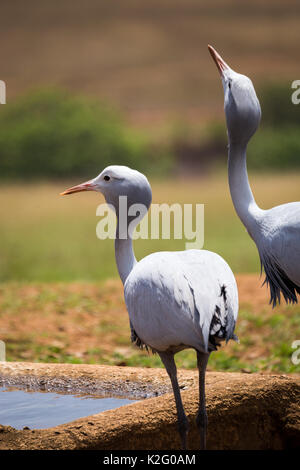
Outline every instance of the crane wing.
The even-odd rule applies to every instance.
[[[139,262],[134,268],[128,277],[124,287],[125,299],[131,323],[137,335],[142,342],[156,350],[164,350],[171,345],[180,349],[180,345],[193,347],[201,351],[208,351],[211,336],[220,334],[220,339],[228,339],[232,337],[238,309],[237,289],[234,277],[230,269],[224,260],[216,254],[203,250],[189,250],[182,252],[161,252],[150,255]]]
[[[235,339],[234,330],[238,312],[238,298],[236,282],[233,274],[227,263],[218,255],[213,252],[192,250],[184,253],[186,253],[186,264],[187,268],[184,273],[189,286],[193,294],[195,306],[195,311],[199,311],[199,322],[205,343],[205,348],[211,347],[215,347],[218,343],[217,339],[222,340]],[[199,276],[200,271],[203,274],[200,281]]]
[[[266,228],[262,242],[258,247],[262,265],[264,268],[266,275],[265,281],[270,287],[271,298],[270,302],[275,306],[277,302],[280,303],[281,293],[286,301],[286,302],[297,303],[297,293],[300,294],[300,203],[296,202],[275,207],[267,211],[265,222]]]

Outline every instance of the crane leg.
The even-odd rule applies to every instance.
[[[170,378],[173,390],[177,411],[178,424],[178,428],[181,440],[182,448],[185,451],[187,447],[187,436],[189,427],[187,418],[184,410],[177,378],[177,370],[174,358],[174,354],[169,352],[159,353],[161,359],[163,363]]]
[[[205,378],[206,370],[209,354],[201,353],[197,351],[197,365],[199,372],[199,406],[197,415],[196,419],[196,423],[200,433],[200,449],[205,451],[206,447],[206,441],[207,421],[207,417],[205,397]]]

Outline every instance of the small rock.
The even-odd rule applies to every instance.
[[[250,369],[244,368],[240,370],[242,371],[241,372],[249,374],[253,373],[252,372]]]

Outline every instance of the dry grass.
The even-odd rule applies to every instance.
[[[89,193],[61,199],[57,194],[72,182],[56,184],[12,185],[0,187],[0,244],[1,248],[0,271],[2,282],[0,286],[0,339],[7,341],[8,360],[21,360],[67,362],[81,362],[134,365],[161,366],[158,357],[137,351],[129,343],[129,329],[120,280],[106,280],[117,276],[115,265],[112,240],[99,241],[95,236],[96,218],[95,214],[97,203],[104,201],[97,194]],[[218,252],[228,261],[234,272],[256,272],[253,276],[240,274],[238,278],[240,291],[240,312],[237,330],[242,344],[231,343],[210,358],[210,368],[226,370],[270,370],[290,372],[296,371],[298,367],[291,363],[291,343],[300,337],[299,306],[282,306],[273,311],[268,304],[268,296],[265,289],[260,289],[259,262],[256,249],[234,211],[228,189],[226,176],[222,173],[193,180],[183,179],[152,182],[154,202],[205,203],[205,248]],[[299,200],[299,174],[266,175],[251,174],[253,190],[259,204],[265,208],[288,201]],[[153,251],[184,249],[184,240],[138,240],[135,244],[137,259]],[[192,350],[178,354],[178,364],[183,367],[195,367],[195,356]],[[62,280],[74,282],[57,283]]]
[[[111,280],[104,283],[34,284],[5,284],[0,287],[0,325],[1,339],[6,342],[8,360],[20,361],[94,363],[139,366],[161,366],[159,358],[138,350],[130,344],[130,336],[128,316],[124,304],[121,281]],[[236,331],[240,338],[241,344],[231,342],[212,355],[209,364],[211,369],[228,370],[295,372],[300,369],[291,362],[292,342],[300,336],[299,306],[280,306],[274,312],[268,303],[268,293],[265,288],[260,288],[261,282],[258,275],[238,275],[240,302],[240,312]],[[193,369],[196,365],[195,353],[191,351],[184,351],[177,355],[178,366]]]
[[[0,197],[0,244],[1,248],[0,265],[0,281],[14,280],[23,281],[53,281],[92,280],[106,279],[117,276],[114,259],[114,246],[112,240],[100,240],[96,238],[96,226],[100,219],[96,215],[96,206],[103,201],[103,197],[94,193],[82,193],[64,198],[59,197],[58,193],[76,181],[70,182],[35,184],[25,184],[1,186]],[[227,177],[223,172],[192,180],[187,178],[151,182],[153,187],[153,201],[157,203],[205,203],[205,241],[204,248],[215,251],[225,258],[235,272],[259,272],[260,266],[256,248],[234,211],[228,188]],[[290,201],[300,200],[298,173],[264,175],[251,174],[251,181],[257,202],[264,208]],[[136,240],[135,249],[138,259],[154,251],[169,250],[184,250],[185,240],[161,240]]]

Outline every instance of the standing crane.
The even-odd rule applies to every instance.
[[[66,190],[61,195],[71,194],[82,191],[97,191],[103,194],[107,203],[115,210],[117,217],[117,226],[115,242],[115,256],[120,277],[124,286],[124,295],[130,321],[131,333],[131,340],[139,346],[149,348],[158,353],[171,380],[177,411],[179,433],[183,450],[187,448],[188,420],[184,410],[177,378],[177,372],[174,356],[177,352],[191,347],[197,352],[197,364],[199,371],[199,406],[196,421],[200,434],[200,446],[203,450],[206,446],[207,418],[205,400],[205,380],[206,368],[209,356],[224,340],[237,339],[234,333],[238,312],[238,293],[235,278],[227,263],[217,254],[204,250],[191,250],[179,252],[159,252],[148,255],[137,263],[132,244],[132,232],[140,219],[136,220],[137,216],[120,215],[120,197],[127,197],[127,209],[137,204],[145,207],[144,216],[151,205],[152,193],[148,179],[139,172],[124,166],[109,166],[94,179]],[[121,229],[120,219],[127,220],[126,227]]]
[[[274,307],[281,302],[281,293],[287,303],[297,303],[297,293],[300,294],[300,202],[294,202],[277,206],[265,211],[258,207],[253,196],[248,179],[246,161],[246,150],[249,141],[258,128],[261,116],[261,108],[252,83],[249,78],[233,71],[212,46],[208,46],[211,55],[220,73],[224,90],[224,106],[226,118],[229,145],[228,168],[229,183],[232,200],[237,213],[257,247],[260,257],[261,265],[265,272],[265,283],[269,286],[270,294],[270,302]]]

